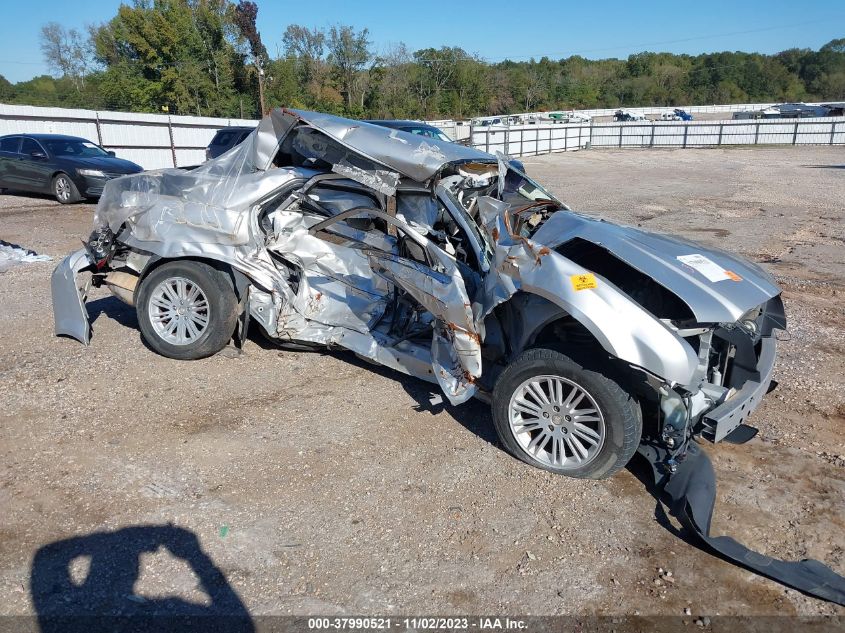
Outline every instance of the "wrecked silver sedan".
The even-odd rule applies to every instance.
[[[743,423],[769,388],[775,357],[774,330],[786,328],[780,291],[769,274],[747,261],[676,238],[657,235],[575,213],[504,157],[325,114],[276,108],[243,144],[192,171],[166,170],[123,177],[108,183],[95,213],[95,230],[84,247],[57,266],[52,282],[56,332],[89,343],[90,331],[85,304],[86,284],[105,285],[119,298],[136,307],[141,333],[150,347],[167,357],[184,360],[208,357],[232,342],[242,344],[249,324],[283,346],[344,348],[374,362],[437,384],[453,405],[477,396],[491,403],[494,425],[503,444],[514,456],[542,468],[575,477],[605,478],[625,466],[644,437],[668,449],[668,468],[694,435],[717,441],[749,429]]]

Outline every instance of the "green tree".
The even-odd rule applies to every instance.
[[[4,76],[0,75],[0,102],[8,103],[12,101],[14,97],[15,91],[14,87]]]
[[[84,80],[91,66],[90,51],[87,43],[80,32],[73,28],[69,29],[55,22],[50,22],[42,27],[40,34],[40,45],[44,59],[49,68],[61,76],[71,78],[78,91],[84,86]]]
[[[355,103],[356,97],[362,93],[360,80],[363,70],[372,57],[370,50],[369,32],[367,28],[356,32],[353,27],[346,25],[337,25],[330,28],[327,39],[328,59],[338,79],[341,93],[348,109]]]
[[[235,66],[244,62],[236,46],[239,35],[232,27],[232,7],[226,0],[156,0],[150,3],[137,0],[132,6],[120,5],[117,15],[107,23],[92,30],[92,40],[98,61],[106,67],[101,85],[104,95],[113,102],[126,101],[133,108],[145,111],[166,111],[183,114],[233,116],[238,112],[238,100],[235,87]],[[127,78],[138,85],[128,91]]]

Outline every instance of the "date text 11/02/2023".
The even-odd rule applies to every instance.
[[[471,629],[486,630],[524,630],[527,623],[523,620],[506,617],[478,617],[474,618],[460,617],[418,617],[400,618],[378,617],[317,617],[308,619],[308,630],[389,630],[395,628],[418,630],[467,630]]]

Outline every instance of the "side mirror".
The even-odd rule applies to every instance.
[[[30,156],[35,159],[41,159],[46,158],[46,154],[40,151],[34,151],[30,153]]]
[[[116,155],[115,151],[110,150],[106,152],[108,153],[107,154],[112,157],[115,157]]]

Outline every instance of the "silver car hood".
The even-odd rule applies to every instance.
[[[658,234],[591,218],[568,211],[559,211],[547,220],[534,235],[532,239],[553,249],[575,238],[579,238],[602,247],[627,264],[653,279],[688,305],[699,323],[732,323],[738,321],[743,314],[781,293],[773,277],[760,267],[744,259],[718,249],[711,249],[678,237]]]

